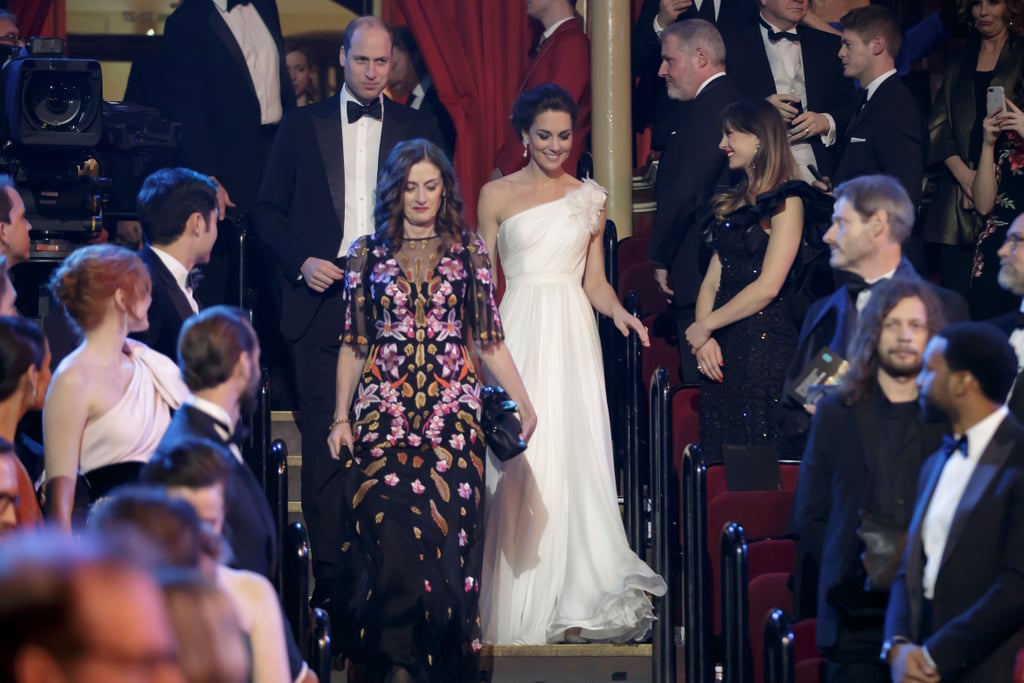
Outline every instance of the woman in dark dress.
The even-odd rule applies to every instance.
[[[983,216],[984,226],[978,238],[972,273],[972,295],[975,288],[982,288],[985,295],[992,300],[992,313],[1006,313],[1019,308],[1020,298],[998,284],[1000,261],[998,252],[1005,240],[1010,225],[1024,210],[1024,113],[1014,102],[1024,103],[1024,78],[1021,78],[1012,95],[1006,95],[1006,110],[997,111],[983,120],[984,134],[978,168],[973,183],[976,210]]]
[[[712,198],[713,222],[709,232],[714,252],[698,296],[695,322],[685,332],[702,374],[700,419],[701,445],[711,458],[719,457],[723,444],[776,446],[781,435],[774,416],[781,397],[784,375],[797,341],[798,330],[791,300],[795,293],[791,274],[803,237],[805,213],[821,214],[818,204],[829,198],[799,179],[784,123],[772,106],[763,100],[742,100],[723,110],[723,137],[719,147],[727,154],[730,169],[742,174],[742,180],[733,189]]]
[[[428,141],[415,140],[399,144],[390,155],[378,186],[375,213],[378,233],[358,239],[350,248],[345,287],[346,312],[337,377],[337,408],[328,443],[333,456],[342,461],[350,510],[357,542],[343,549],[346,560],[359,568],[350,606],[352,638],[345,651],[371,681],[459,682],[477,680],[480,625],[477,605],[483,545],[481,507],[486,447],[479,427],[480,386],[468,346],[472,342],[489,374],[519,403],[525,439],[537,425],[534,411],[503,339],[487,251],[481,239],[465,230],[454,175],[446,157]]]

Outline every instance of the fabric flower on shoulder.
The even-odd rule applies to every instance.
[[[604,227],[600,221],[600,215],[605,203],[607,193],[605,189],[592,179],[588,178],[577,188],[569,191],[565,196],[570,208],[569,214],[571,218],[578,219],[580,224],[590,233],[594,234]]]

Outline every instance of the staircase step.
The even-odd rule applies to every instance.
[[[536,646],[485,646],[481,654],[481,669],[484,673],[481,679],[496,683],[592,683],[620,681],[650,683],[652,679],[652,646],[648,644],[565,644]]]

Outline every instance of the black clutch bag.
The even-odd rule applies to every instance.
[[[485,443],[499,460],[506,461],[520,454],[527,448],[527,443],[520,438],[522,426],[516,412],[518,406],[500,386],[484,386],[481,391],[481,426],[483,430]]]

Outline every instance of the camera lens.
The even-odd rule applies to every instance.
[[[75,122],[82,112],[82,90],[77,79],[71,78],[66,74],[39,74],[32,80],[26,93],[27,108],[42,127],[61,128]]]

